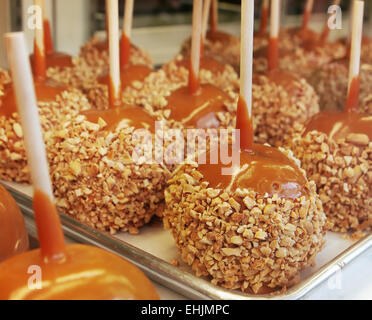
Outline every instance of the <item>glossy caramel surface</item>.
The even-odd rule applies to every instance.
[[[22,214],[14,199],[11,196],[5,189],[4,187],[0,185],[0,262],[13,256],[21,253],[27,250],[29,245],[27,232],[25,226]]]
[[[234,166],[232,175],[222,175],[222,168],[228,168],[232,164],[224,165],[220,159],[218,164],[211,164],[207,156],[207,164],[199,165],[198,169],[204,176],[203,181],[209,181],[209,187],[221,189],[228,189],[233,191],[239,188],[243,188],[252,189],[264,197],[267,193],[270,197],[276,194],[282,198],[294,199],[306,194],[306,191],[304,187],[306,183],[306,179],[295,163],[280,151],[278,149],[262,145],[254,144],[251,151],[239,151],[240,159],[240,166]],[[229,154],[232,155],[232,148],[230,144],[229,149]]]
[[[229,96],[224,92],[218,88],[210,84],[200,85],[200,90],[195,94],[190,94],[188,87],[182,87],[172,92],[172,94],[167,98],[168,104],[165,108],[171,110],[170,118],[180,122],[187,126],[198,128],[219,128],[220,122],[216,114],[218,112],[227,111],[225,104],[225,102],[230,100]]]
[[[64,91],[69,88],[65,86],[50,79],[45,80],[39,80],[35,79],[34,83],[37,101],[42,102],[49,102],[55,100],[56,96]],[[14,88],[11,83],[5,86],[4,95],[0,97],[0,116],[4,116],[8,117],[17,111],[16,98]]]
[[[138,268],[118,256],[98,248],[77,244],[66,246],[66,256],[64,262],[48,263],[44,260],[40,250],[31,251],[14,257],[0,264],[0,300],[76,300],[80,299],[87,300],[145,300],[160,299],[153,285]],[[27,273],[30,266],[40,266],[42,286],[40,290],[29,288],[28,282],[33,273]]]
[[[72,56],[69,55],[61,52],[59,52],[53,51],[46,54],[46,66],[47,68],[56,67],[64,68],[65,67],[73,67]],[[30,57],[31,66],[34,66],[34,55],[33,53]]]
[[[339,139],[346,138],[348,134],[353,133],[366,134],[372,140],[372,116],[368,115],[359,114],[355,112],[342,112],[322,111],[314,116],[308,121],[304,135],[311,131],[316,130],[327,135],[331,139],[335,141]]]
[[[135,127],[136,129],[140,129],[144,128],[153,132],[155,131],[155,119],[151,117],[149,113],[142,108],[138,106],[123,105],[118,107],[102,111],[92,109],[81,113],[86,116],[88,121],[95,123],[98,123],[99,118],[103,119],[108,126],[103,129],[108,130],[114,130],[120,122],[125,121],[131,126]]]
[[[129,65],[127,66],[122,68],[120,72],[121,83],[121,87],[123,91],[126,87],[131,86],[134,81],[143,81],[153,70],[146,66],[142,65]],[[98,82],[102,84],[109,85],[110,77],[108,73],[106,73],[98,78]]]

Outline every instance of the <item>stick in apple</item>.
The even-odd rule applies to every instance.
[[[53,46],[53,42],[51,30],[50,20],[48,19],[46,7],[45,2],[47,0],[42,0],[41,5],[42,3],[43,28],[44,26],[44,38],[45,50],[47,54],[50,53],[52,53],[54,50]]]
[[[200,87],[199,74],[200,65],[201,45],[202,23],[202,0],[194,0],[193,9],[192,33],[191,54],[190,66],[189,75],[189,90],[191,94],[196,94]]]
[[[128,65],[129,64],[131,39],[131,35],[133,16],[134,0],[125,0],[124,23],[121,39],[120,62],[120,67],[122,68]]]
[[[119,37],[119,29],[118,6],[118,0],[107,0],[108,18],[108,26],[109,32],[108,36],[109,44],[109,103],[111,108],[118,106],[121,102],[121,90],[120,67]]]
[[[216,32],[218,29],[218,0],[212,0],[211,7],[211,13],[210,28],[212,32]]]
[[[254,0],[242,0],[241,25],[241,68],[240,72],[241,78],[240,96],[238,101],[236,129],[240,130],[240,146],[241,150],[252,150],[253,146],[253,136],[252,113],[252,71],[253,49],[254,19]]]
[[[360,66],[361,44],[362,40],[363,26],[364,2],[358,0],[354,2],[353,16],[352,21],[353,19],[351,42],[350,63],[349,68],[348,91],[346,105],[346,111],[356,111],[358,107],[359,101],[360,81],[359,76]]]
[[[40,79],[46,79],[46,54],[45,50],[44,31],[44,24],[42,23],[41,22],[40,27],[35,29],[34,52],[34,68],[35,76]],[[43,7],[43,0],[35,0],[35,5],[42,9]]]
[[[9,60],[14,84],[19,115],[23,127],[25,146],[33,184],[35,191],[35,203],[44,203],[35,213],[35,217],[43,256],[49,261],[53,260],[63,259],[65,247],[64,238],[60,225],[59,217],[53,204],[53,194],[50,180],[45,148],[39,118],[33,81],[30,66],[27,57],[27,52],[23,33],[15,33],[6,36]]]
[[[302,29],[304,31],[308,29],[309,21],[310,21],[310,17],[312,12],[313,4],[314,1],[312,0],[307,0],[306,4],[305,5],[303,16]]]
[[[268,53],[268,70],[270,71],[274,70],[278,68],[279,56],[279,51],[278,42],[280,22],[280,0],[271,0],[271,6],[270,29],[270,35]]]
[[[262,35],[266,33],[268,21],[269,9],[269,0],[263,0],[262,5],[261,12],[260,27],[260,31],[259,31]]]
[[[201,50],[201,55],[203,55],[204,51],[204,46],[207,34],[208,24],[209,17],[211,4],[211,0],[204,0],[203,8],[202,21],[202,31]]]

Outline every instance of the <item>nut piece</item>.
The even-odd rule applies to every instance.
[[[369,137],[365,134],[360,134],[350,133],[346,138],[346,140],[347,142],[359,145],[364,145],[364,146],[369,144]]]
[[[233,236],[231,239],[231,243],[235,244],[236,245],[241,245],[243,243],[243,239],[239,236]]]
[[[16,137],[22,138],[23,136],[23,132],[22,128],[19,123],[14,123],[13,125],[13,129],[15,133],[18,136]]]
[[[265,240],[267,236],[267,233],[263,231],[259,230],[261,231],[257,231],[255,234],[255,238],[262,240]]]
[[[80,175],[81,171],[81,165],[79,160],[75,160],[70,163],[70,167],[72,171],[72,173],[76,176]]]
[[[222,248],[221,251],[227,256],[241,256],[241,249],[239,248]]]

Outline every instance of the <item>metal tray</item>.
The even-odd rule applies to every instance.
[[[68,241],[76,242],[93,245],[116,253],[121,256],[130,261],[137,266],[154,281],[180,294],[192,299],[250,300],[275,299],[300,299],[316,287],[334,275],[339,271],[372,246],[372,233],[353,244],[349,241],[349,245],[344,246],[335,257],[331,258],[323,264],[314,272],[310,274],[306,271],[301,275],[302,281],[281,294],[273,295],[250,295],[234,290],[227,290],[212,284],[206,279],[196,277],[192,272],[190,268],[178,267],[173,266],[170,262],[146,251],[126,241],[121,240],[116,236],[112,236],[107,233],[95,230],[85,225],[66,215],[61,214],[63,229]],[[25,191],[13,184],[4,183],[4,185],[10,192],[16,200],[25,216],[26,226],[31,236],[37,237],[31,198]],[[136,239],[141,239],[141,234],[136,236]],[[161,226],[156,227],[160,230]]]

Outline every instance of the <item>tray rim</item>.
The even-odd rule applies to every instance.
[[[61,220],[64,233],[68,240],[91,245],[113,252],[124,258],[132,263],[142,270],[150,279],[190,299],[221,300],[295,300],[300,299],[341,270],[344,268],[365,251],[372,247],[372,233],[354,243],[323,266],[312,275],[280,294],[271,294],[261,295],[247,294],[234,290],[230,290],[217,286],[206,280],[198,277],[192,273],[184,271],[168,262],[109,234],[108,232],[99,231],[81,223],[68,215],[60,213]],[[26,228],[31,235],[37,238],[37,235],[31,198],[7,183],[8,182],[0,181],[15,199],[25,217]]]

